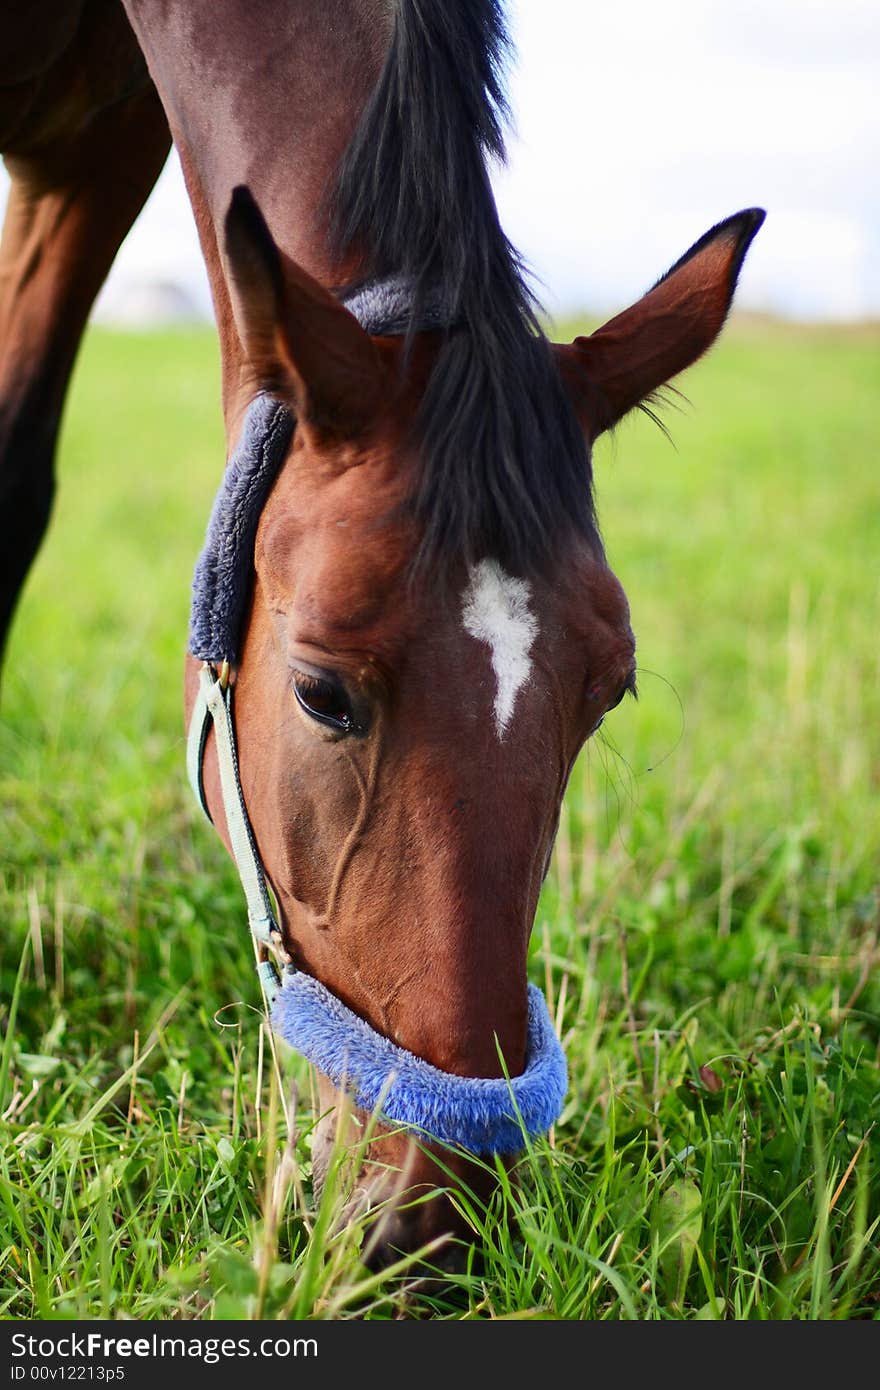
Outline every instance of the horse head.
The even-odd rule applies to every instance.
[[[372,335],[343,303],[279,251],[250,195],[238,191],[225,221],[224,266],[244,363],[239,428],[245,433],[254,401],[270,402],[266,419],[287,421],[275,444],[278,460],[254,520],[232,677],[241,784],[252,832],[277,905],[284,950],[302,977],[316,982],[371,1033],[447,1077],[488,1081],[520,1076],[528,1062],[530,1011],[526,966],[529,938],[569,775],[580,749],[635,683],[635,645],[625,591],[607,563],[597,527],[561,532],[555,549],[516,569],[501,546],[424,558],[425,516],[418,503],[424,467],[417,426],[423,398],[441,365],[449,330]],[[553,363],[585,448],[710,347],[728,312],[742,259],[763,215],[749,210],[711,229],[645,297],[593,334],[552,348]],[[490,1178],[462,1152],[442,1152],[443,1175],[430,1137],[385,1124],[370,1149],[361,1184],[372,1202],[387,1194],[390,1172],[405,1173],[407,1191],[436,1188],[452,1172],[483,1191]],[[386,1245],[408,1249],[459,1225],[447,1200],[400,1205],[384,1231]],[[218,833],[230,844],[217,760],[208,743],[203,766],[204,796]],[[341,1097],[325,1076],[320,1091],[327,1113],[315,1142],[316,1173],[332,1137]],[[195,703],[199,662],[188,658],[187,710]]]

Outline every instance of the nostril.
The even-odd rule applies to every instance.
[[[324,1112],[313,1140],[313,1179],[324,1186],[323,1200],[333,1202],[335,1210],[332,1222],[335,1235],[347,1231],[358,1244],[360,1261],[376,1273],[400,1262],[400,1275],[407,1280],[439,1280],[475,1267],[479,1262],[479,1240],[465,1214],[466,1209],[485,1210],[499,1183],[496,1168],[462,1152],[418,1143],[407,1133],[387,1128],[343,1102],[327,1079],[319,1073],[319,1092]],[[342,1145],[347,1153],[344,1170],[338,1166]],[[337,1179],[344,1171],[344,1181],[336,1188]],[[338,1208],[333,1200],[336,1192],[340,1199]]]
[[[337,1229],[356,1227],[361,1231],[360,1259],[372,1271],[379,1272],[398,1262],[403,1262],[400,1273],[408,1279],[428,1279],[463,1271],[472,1257],[468,1251],[473,1238],[447,1188],[413,1180],[412,1173],[384,1166],[377,1170],[368,1165],[335,1223]]]
[[[361,1257],[364,1263],[374,1272],[378,1272],[409,1256],[414,1258],[406,1270],[407,1276],[420,1279],[462,1272],[467,1264],[467,1245],[453,1232],[454,1218],[453,1209],[443,1194],[436,1194],[428,1202],[378,1213],[375,1220],[367,1226]]]

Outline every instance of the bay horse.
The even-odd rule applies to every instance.
[[[500,226],[487,170],[504,153],[506,29],[498,0],[38,0],[6,9],[0,63],[0,133],[12,184],[0,251],[0,484],[8,525],[0,579],[0,620],[5,628],[50,512],[55,441],[70,371],[92,302],[175,141],[211,284],[221,351],[223,412],[230,459],[197,575],[184,691],[188,723],[215,692],[234,692],[233,796],[224,796],[219,726],[207,720],[197,739],[197,789],[220,836],[271,888],[271,936],[295,977],[322,993],[317,1025],[335,1020],[375,1058],[387,1047],[419,1085],[476,1101],[530,1075],[534,998],[527,985],[527,948],[569,773],[581,747],[635,683],[635,645],[625,593],[606,561],[592,497],[591,444],[708,350],[720,332],[762,210],[749,208],[713,226],[641,299],[590,335],[557,345],[544,336],[522,263]],[[394,1173],[406,1173],[407,1192],[434,1191],[459,1178],[486,1193],[490,1168],[471,1162],[480,1144],[439,1147],[438,1134],[387,1123],[361,1175],[367,1200],[379,1201]],[[380,1257],[463,1229],[447,1193],[432,1201],[401,1202],[383,1228]],[[314,1159],[318,1182],[348,1078],[326,1063]]]

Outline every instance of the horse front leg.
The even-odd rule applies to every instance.
[[[0,658],[20,592],[50,517],[54,486],[54,459],[65,394],[89,312],[119,247],[141,209],[160,172],[171,146],[167,122],[155,91],[150,87],[97,114],[75,137],[42,149],[5,154],[11,185],[0,246],[0,510],[5,538],[0,546]]]

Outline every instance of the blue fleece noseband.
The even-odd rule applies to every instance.
[[[234,732],[233,687],[228,680],[229,666],[237,661],[242,622],[252,583],[254,544],[260,514],[287,452],[295,422],[287,406],[267,395],[260,395],[250,405],[236,448],[227,465],[194,575],[189,650],[204,663],[190,723],[187,753],[188,772],[195,795],[207,815],[201,771],[208,731],[213,726],[227,828],[248,906],[249,925],[258,947],[259,971],[275,1032],[303,1055],[366,1112],[378,1111],[393,1124],[478,1154],[509,1154],[523,1149],[523,1136],[545,1133],[559,1116],[567,1087],[567,1065],[540,990],[529,984],[525,1070],[514,1078],[470,1078],[444,1072],[378,1033],[314,978],[296,970],[284,948],[241,789]],[[373,334],[406,332],[409,295],[405,282],[393,280],[366,287],[346,302],[365,328]],[[429,298],[422,311],[423,327],[434,328],[444,321],[442,306]],[[280,988],[269,950],[284,963],[284,983]]]
[[[525,1071],[511,1079],[467,1078],[442,1071],[375,1031],[314,978],[297,972],[287,976],[275,999],[271,1019],[275,1032],[305,1056],[339,1088],[350,1093],[356,1105],[366,1112],[380,1111],[388,1120],[421,1134],[481,1154],[517,1152],[523,1148],[523,1132],[531,1136],[546,1132],[559,1116],[567,1086],[567,1066],[541,991],[533,984],[528,985],[528,1023]]]

